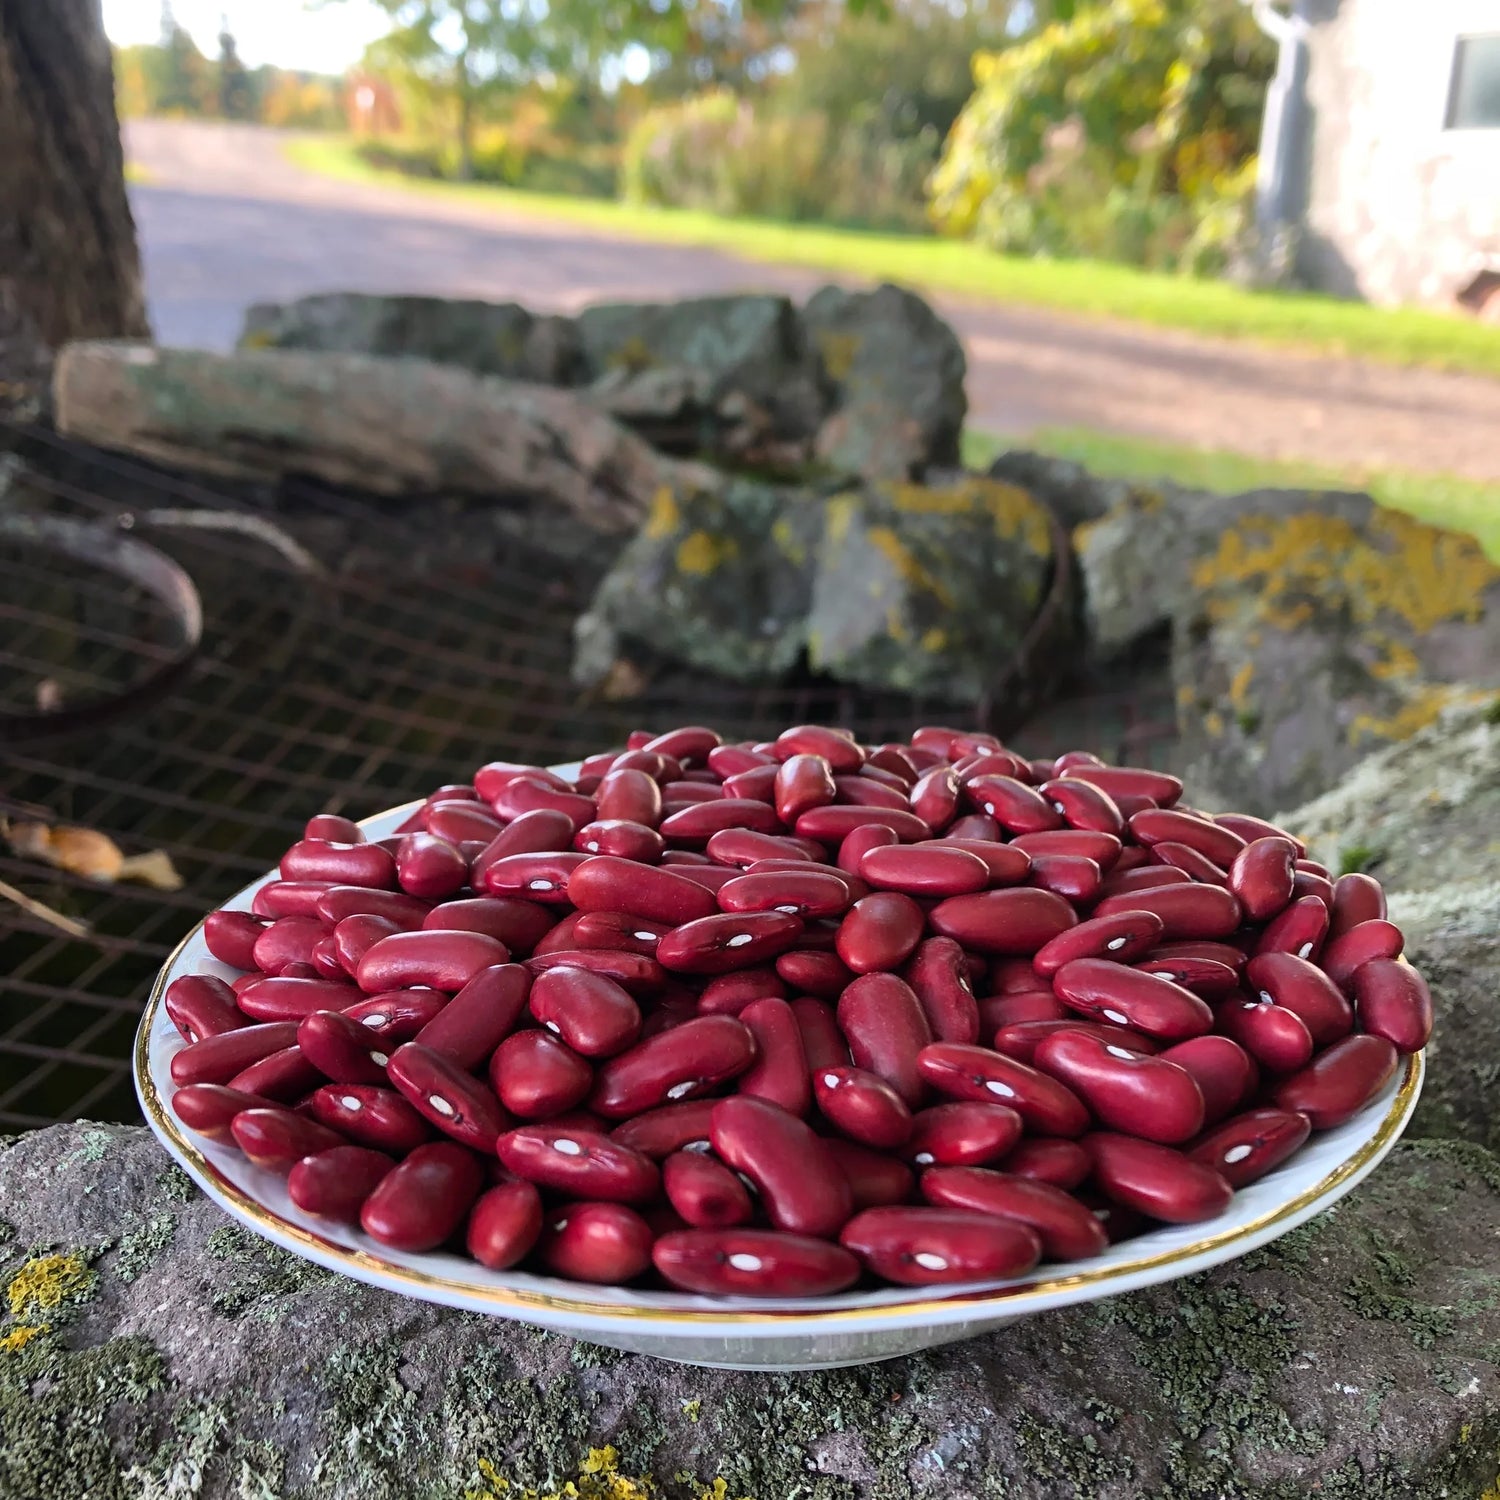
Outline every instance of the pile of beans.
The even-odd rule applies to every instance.
[[[317,815],[246,911],[215,911],[203,928],[209,950],[240,978],[179,977],[164,1004],[185,1044],[171,1056],[172,1108],[187,1127],[285,1175],[292,1202],[406,1253],[461,1247],[478,1262],[602,1284],[650,1280],[698,1293],[798,1297],[837,1293],[864,1277],[911,1286],[1013,1277],[1040,1261],[1083,1258],[1151,1225],[1213,1218],[1240,1189],[1373,1100],[1431,1030],[1431,1001],[1372,878],[1330,875],[1293,836],[1256,818],[1185,809],[1178,779],[1152,770],[1108,766],[1086,752],[1026,761],[986,735],[926,726],[907,743],[864,747],[843,731],[802,725],[767,743],[727,743],[700,726],[631,736],[626,750],[590,757],[572,782],[537,766],[490,763],[468,784],[438,787],[395,836],[370,842],[344,817]]]

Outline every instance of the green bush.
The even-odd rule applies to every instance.
[[[481,131],[472,150],[472,180],[531,191],[611,198],[617,190],[617,170],[610,151],[591,147],[571,148],[559,143],[527,144],[499,130]],[[373,167],[431,180],[455,180],[459,174],[458,147],[453,141],[393,138],[362,141],[355,148],[360,158]]]

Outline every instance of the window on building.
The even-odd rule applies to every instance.
[[[1500,129],[1500,33],[1459,37],[1456,45],[1446,123],[1447,129]]]

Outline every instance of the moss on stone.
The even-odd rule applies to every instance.
[[[1136,1466],[1127,1454],[1106,1454],[1093,1434],[1076,1432],[1026,1411],[1017,1414],[1014,1424],[1015,1439],[1019,1453],[1029,1475],[1068,1488],[1064,1491],[1076,1500],[1094,1500],[1105,1486],[1129,1482],[1135,1478]]]
[[[171,1243],[177,1227],[177,1216],[167,1211],[142,1222],[121,1236],[113,1266],[114,1273],[121,1281],[132,1282],[153,1265],[161,1252]]]
[[[226,1317],[233,1317],[268,1300],[293,1294],[327,1280],[331,1272],[253,1235],[236,1225],[225,1225],[211,1233],[205,1243],[205,1251],[211,1258],[224,1261],[236,1269],[218,1279],[210,1301],[214,1309]],[[261,1309],[270,1316],[275,1316],[274,1310]]]
[[[185,1172],[174,1164],[165,1168],[156,1175],[155,1183],[162,1196],[177,1202],[191,1202],[197,1193],[197,1188]]]

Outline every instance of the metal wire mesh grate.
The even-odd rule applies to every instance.
[[[271,865],[313,812],[333,811],[360,817],[421,794],[495,756],[544,763],[568,760],[621,740],[630,728],[705,721],[732,735],[764,736],[793,721],[841,721],[872,741],[906,735],[922,719],[964,722],[962,709],[812,681],[756,690],[655,663],[642,695],[626,703],[583,698],[568,680],[572,624],[608,558],[565,556],[529,541],[525,516],[431,497],[398,505],[288,482],[274,493],[201,483],[64,442],[48,431],[0,427],[0,440],[26,462],[5,503],[57,515],[118,521],[124,515],[190,573],[204,602],[203,646],[191,671],[157,701],[105,727],[53,740],[0,747],[0,811],[96,828],[129,852],[164,849],[185,881],[180,891],[90,883],[0,849],[0,879],[91,928],[78,939],[7,903],[0,903],[0,1127],[28,1127],[74,1117],[136,1118],[127,1058],[141,1005],[160,963],[200,916]],[[39,690],[63,695],[118,687],[161,647],[151,605],[112,579],[0,548],[0,702],[34,707]],[[1087,684],[1011,737],[1037,754],[1084,744],[1117,758],[1158,761],[1171,736],[1171,705],[1158,663],[1147,661],[1107,685]],[[164,508],[272,520],[328,567],[312,578],[285,553],[244,532],[152,524]]]

